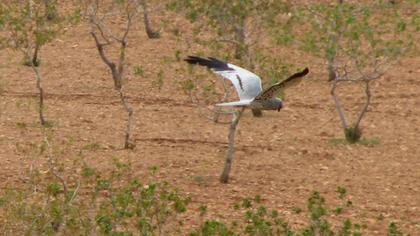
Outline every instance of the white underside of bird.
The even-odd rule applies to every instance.
[[[231,102],[229,102],[214,104],[217,106],[250,106],[252,103],[253,99],[251,100],[243,100]]]

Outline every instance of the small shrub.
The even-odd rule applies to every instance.
[[[190,233],[189,236],[229,236],[240,235],[238,234],[233,232],[229,227],[229,226],[224,223],[220,222],[216,220],[206,220],[199,229]]]
[[[302,209],[298,207],[293,207],[292,210],[294,213],[299,214],[302,212]]]
[[[53,121],[49,121],[45,120],[43,125],[41,125],[45,128],[48,128],[49,129],[54,127],[54,122]]]
[[[17,128],[25,130],[26,128],[27,130],[27,124],[23,122],[17,122],[16,125]]]
[[[175,57],[176,61],[181,61],[181,52],[178,48],[175,53]]]
[[[88,144],[83,147],[84,150],[92,151],[96,151],[100,149],[101,147],[101,145],[97,143],[90,143],[92,144]]]
[[[393,222],[388,226],[388,229],[387,236],[408,236],[408,235],[403,233],[398,229],[397,225]]]
[[[157,75],[157,78],[152,82],[152,86],[156,88],[160,91],[162,88],[164,84],[164,80],[165,76],[164,75],[164,71],[162,70],[160,70]]]
[[[345,197],[347,191],[344,187],[338,186],[336,190],[336,191],[339,195],[339,198],[342,199]]]
[[[361,130],[357,127],[349,127],[344,130],[346,139],[349,143],[353,144],[359,141],[362,135],[362,134]]]
[[[23,57],[25,58],[22,61],[22,65],[30,67],[32,66],[32,59],[27,57]],[[39,67],[41,64],[41,60],[38,58],[37,58],[34,63],[35,68],[36,67]]]
[[[134,75],[144,77],[144,72],[145,74],[144,67],[141,65],[138,65],[134,66]]]

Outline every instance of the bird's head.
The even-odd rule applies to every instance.
[[[283,107],[283,103],[282,105],[281,101],[277,108],[277,111],[280,112],[280,111]]]
[[[283,107],[283,104],[281,99],[277,98],[276,97],[274,101],[274,105],[275,109],[279,112]]]

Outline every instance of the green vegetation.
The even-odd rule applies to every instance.
[[[12,235],[128,235],[136,234],[145,235],[154,235],[173,231],[178,227],[175,219],[180,213],[185,212],[190,199],[180,196],[178,191],[165,182],[153,178],[149,182],[144,182],[134,177],[131,166],[115,158],[113,168],[107,172],[101,172],[83,162],[72,167],[78,173],[67,173],[61,167],[59,157],[52,156],[48,139],[43,144],[29,147],[34,151],[39,148],[39,152],[49,157],[49,169],[45,171],[38,169],[32,171],[29,177],[29,183],[21,189],[9,189],[0,192],[0,211],[2,215],[0,219],[0,232]]]
[[[360,145],[367,146],[374,146],[379,144],[380,143],[379,139],[375,138],[367,139],[369,138],[361,138],[360,140],[355,143]],[[328,139],[328,143],[332,145],[340,145],[355,144],[354,142],[350,142],[346,139],[337,138],[333,138],[329,140]]]
[[[147,182],[135,177],[131,166],[117,158],[113,158],[113,168],[105,172],[99,170],[82,162],[75,163],[74,169],[78,169],[77,173],[64,172],[57,156],[49,156],[49,170],[45,171],[39,169],[33,170],[29,177],[30,181],[20,189],[14,188],[0,191],[0,231],[7,234],[30,235],[177,235],[204,236],[233,235],[271,236],[280,235],[316,236],[321,235],[354,236],[362,235],[362,231],[370,226],[358,223],[356,219],[341,217],[341,224],[331,222],[331,217],[339,215],[352,210],[353,204],[347,197],[347,190],[343,187],[337,187],[338,198],[342,203],[334,207],[327,204],[319,192],[313,192],[307,200],[307,210],[303,211],[297,207],[292,210],[296,213],[306,217],[306,223],[298,227],[291,227],[280,212],[265,205],[259,195],[252,198],[244,198],[239,202],[233,205],[232,212],[243,216],[239,219],[226,222],[206,217],[209,212],[205,205],[199,206],[200,218],[196,220],[198,227],[186,233],[181,223],[183,218],[190,210],[188,206],[192,199],[185,197],[165,181],[159,180],[154,177],[157,168],[151,168]],[[51,155],[50,151],[51,147],[48,139],[41,145],[33,145],[29,147],[34,151],[39,148],[44,155]],[[395,223],[391,223],[387,230],[389,236],[404,236]]]
[[[86,145],[82,148],[89,151],[96,151],[100,149],[101,149],[101,145],[98,143],[91,143]]]
[[[285,220],[281,218],[279,212],[264,205],[256,198],[252,199],[244,198],[241,204],[235,204],[234,210],[244,212],[243,221],[239,222],[235,221],[230,223],[226,223],[211,219],[205,220],[198,229],[191,233],[190,236],[236,235],[269,236],[279,235],[287,236],[291,235],[302,236],[316,236],[320,235],[343,236],[357,236],[362,235],[362,231],[369,226],[354,222],[350,219],[344,217],[340,225],[334,226],[330,221],[330,217],[334,215],[341,215],[346,207],[350,211],[352,205],[347,203],[351,201],[345,199],[346,190],[342,187],[338,187],[339,199],[347,202],[346,206],[339,206],[332,210],[327,209],[329,207],[319,192],[313,192],[307,201],[307,223],[297,228],[292,228]],[[390,223],[388,230],[388,235],[405,235],[398,228],[395,223]]]
[[[145,74],[144,69],[145,68],[141,65],[138,65],[134,66],[134,75],[142,77],[144,77],[144,72]]]

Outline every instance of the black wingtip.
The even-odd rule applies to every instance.
[[[188,56],[188,57],[184,59],[184,61],[190,64],[198,64],[198,61],[203,58],[201,58],[193,56]]]
[[[194,56],[189,55],[188,57],[184,59],[184,61],[190,64],[195,64],[208,67],[210,69],[212,69],[218,71],[228,70],[232,70],[232,68],[229,68],[229,67],[227,63],[215,58],[211,57],[206,58],[202,57]]]
[[[292,80],[292,79],[301,77],[305,76],[309,73],[309,69],[306,67],[305,69],[301,71],[294,74],[287,79],[288,80]]]
[[[308,74],[309,72],[309,68],[307,67],[299,73],[301,76],[304,76]]]
[[[282,82],[292,81],[291,80],[302,77],[306,76],[309,72],[309,69],[306,67],[305,69],[292,75]]]

